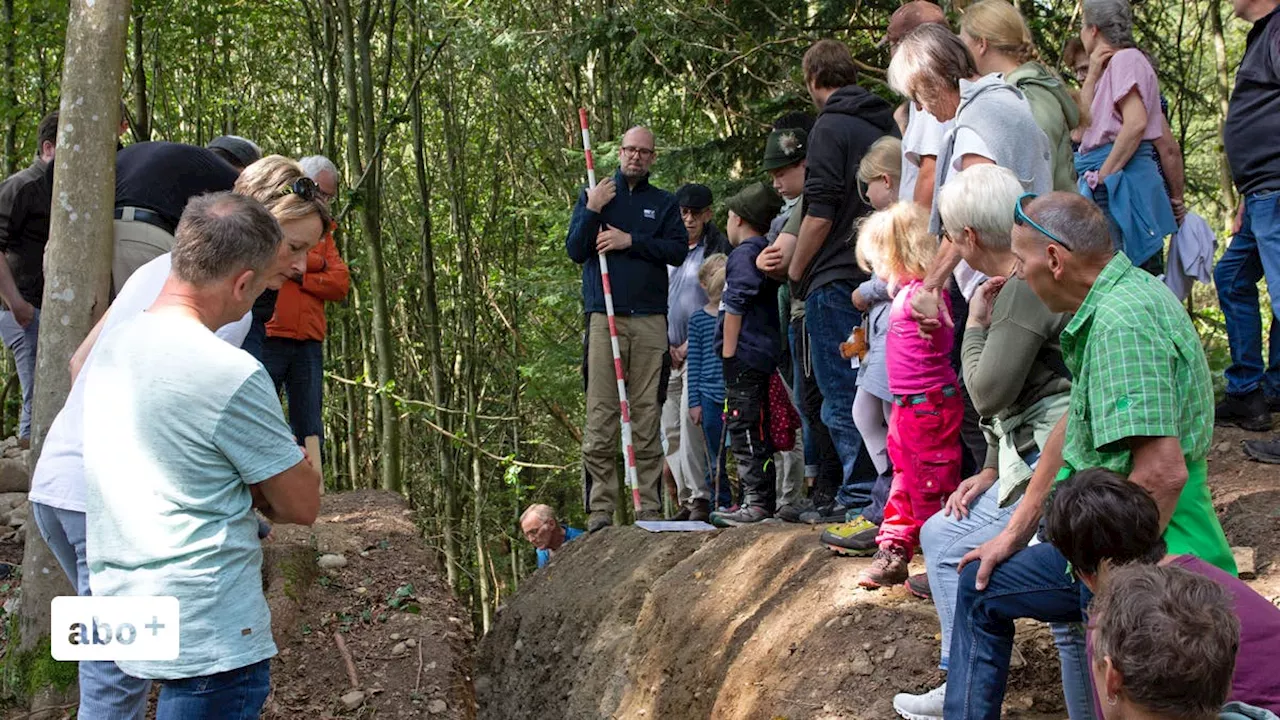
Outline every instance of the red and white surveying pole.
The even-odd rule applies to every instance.
[[[598,254],[599,264],[620,404],[621,435],[624,453],[626,479],[632,495],[634,509],[639,513],[641,505],[630,415],[630,409],[621,357],[615,318],[610,279],[606,256],[603,252]],[[586,162],[589,189],[596,187],[596,177],[585,108],[579,108],[579,116]]]

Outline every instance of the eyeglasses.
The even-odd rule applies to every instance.
[[[303,199],[310,202],[322,199],[322,192],[314,181],[308,177],[303,176],[299,178],[292,183],[281,187],[278,194],[282,196],[292,194],[299,195]]]
[[[655,155],[655,151],[653,149],[633,146],[622,146],[621,152],[645,158]]]
[[[1028,226],[1039,232],[1045,236],[1050,240],[1062,246],[1070,251],[1074,250],[1072,245],[1053,233],[1046,229],[1028,216],[1025,211],[1025,204],[1029,201],[1039,196],[1035,193],[1025,193],[1016,200],[1014,211],[1015,210],[1014,220],[1015,224]]]

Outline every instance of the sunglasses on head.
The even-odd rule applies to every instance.
[[[1021,195],[1016,202],[1014,220],[1015,224],[1028,226],[1041,233],[1049,239],[1070,251],[1074,250],[1072,245],[1048,230],[1028,216],[1025,211],[1025,204],[1039,195],[1029,192]]]
[[[295,194],[310,202],[321,199],[322,193],[316,183],[308,177],[303,176],[299,178],[292,183],[281,187],[279,194],[284,195]]]

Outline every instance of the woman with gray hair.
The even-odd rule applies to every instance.
[[[925,522],[920,539],[941,627],[942,669],[947,669],[959,579],[958,570],[962,557],[1003,531],[1021,499],[1049,433],[1068,408],[1071,384],[1057,341],[1069,318],[1051,311],[1015,272],[1018,262],[1010,247],[1016,205],[1024,196],[1021,183],[1011,169],[981,164],[960,173],[940,191],[939,208],[946,235],[973,269],[991,278],[973,296],[962,341],[963,380],[978,413],[988,444],[983,470],[962,482],[943,510]],[[1066,701],[1072,719],[1093,718],[1093,706],[1082,630],[1077,626],[1051,624],[1059,650]],[[900,694],[893,699],[896,711],[908,718],[942,718],[946,684],[922,695]]]
[[[1080,193],[1094,200],[1109,218],[1112,239],[1117,249],[1124,252],[1136,266],[1158,273],[1162,268],[1161,254],[1164,238],[1178,231],[1174,202],[1181,212],[1182,197],[1169,198],[1155,156],[1155,142],[1163,138],[1167,125],[1161,105],[1158,80],[1150,61],[1134,42],[1132,11],[1128,0],[1084,0],[1081,40],[1090,57],[1089,71],[1081,89],[1081,103],[1089,107],[1091,123],[1085,130],[1075,159]]]

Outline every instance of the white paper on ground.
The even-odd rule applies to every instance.
[[[637,521],[635,525],[650,532],[699,532],[714,531],[715,527],[705,522],[697,521]]]

